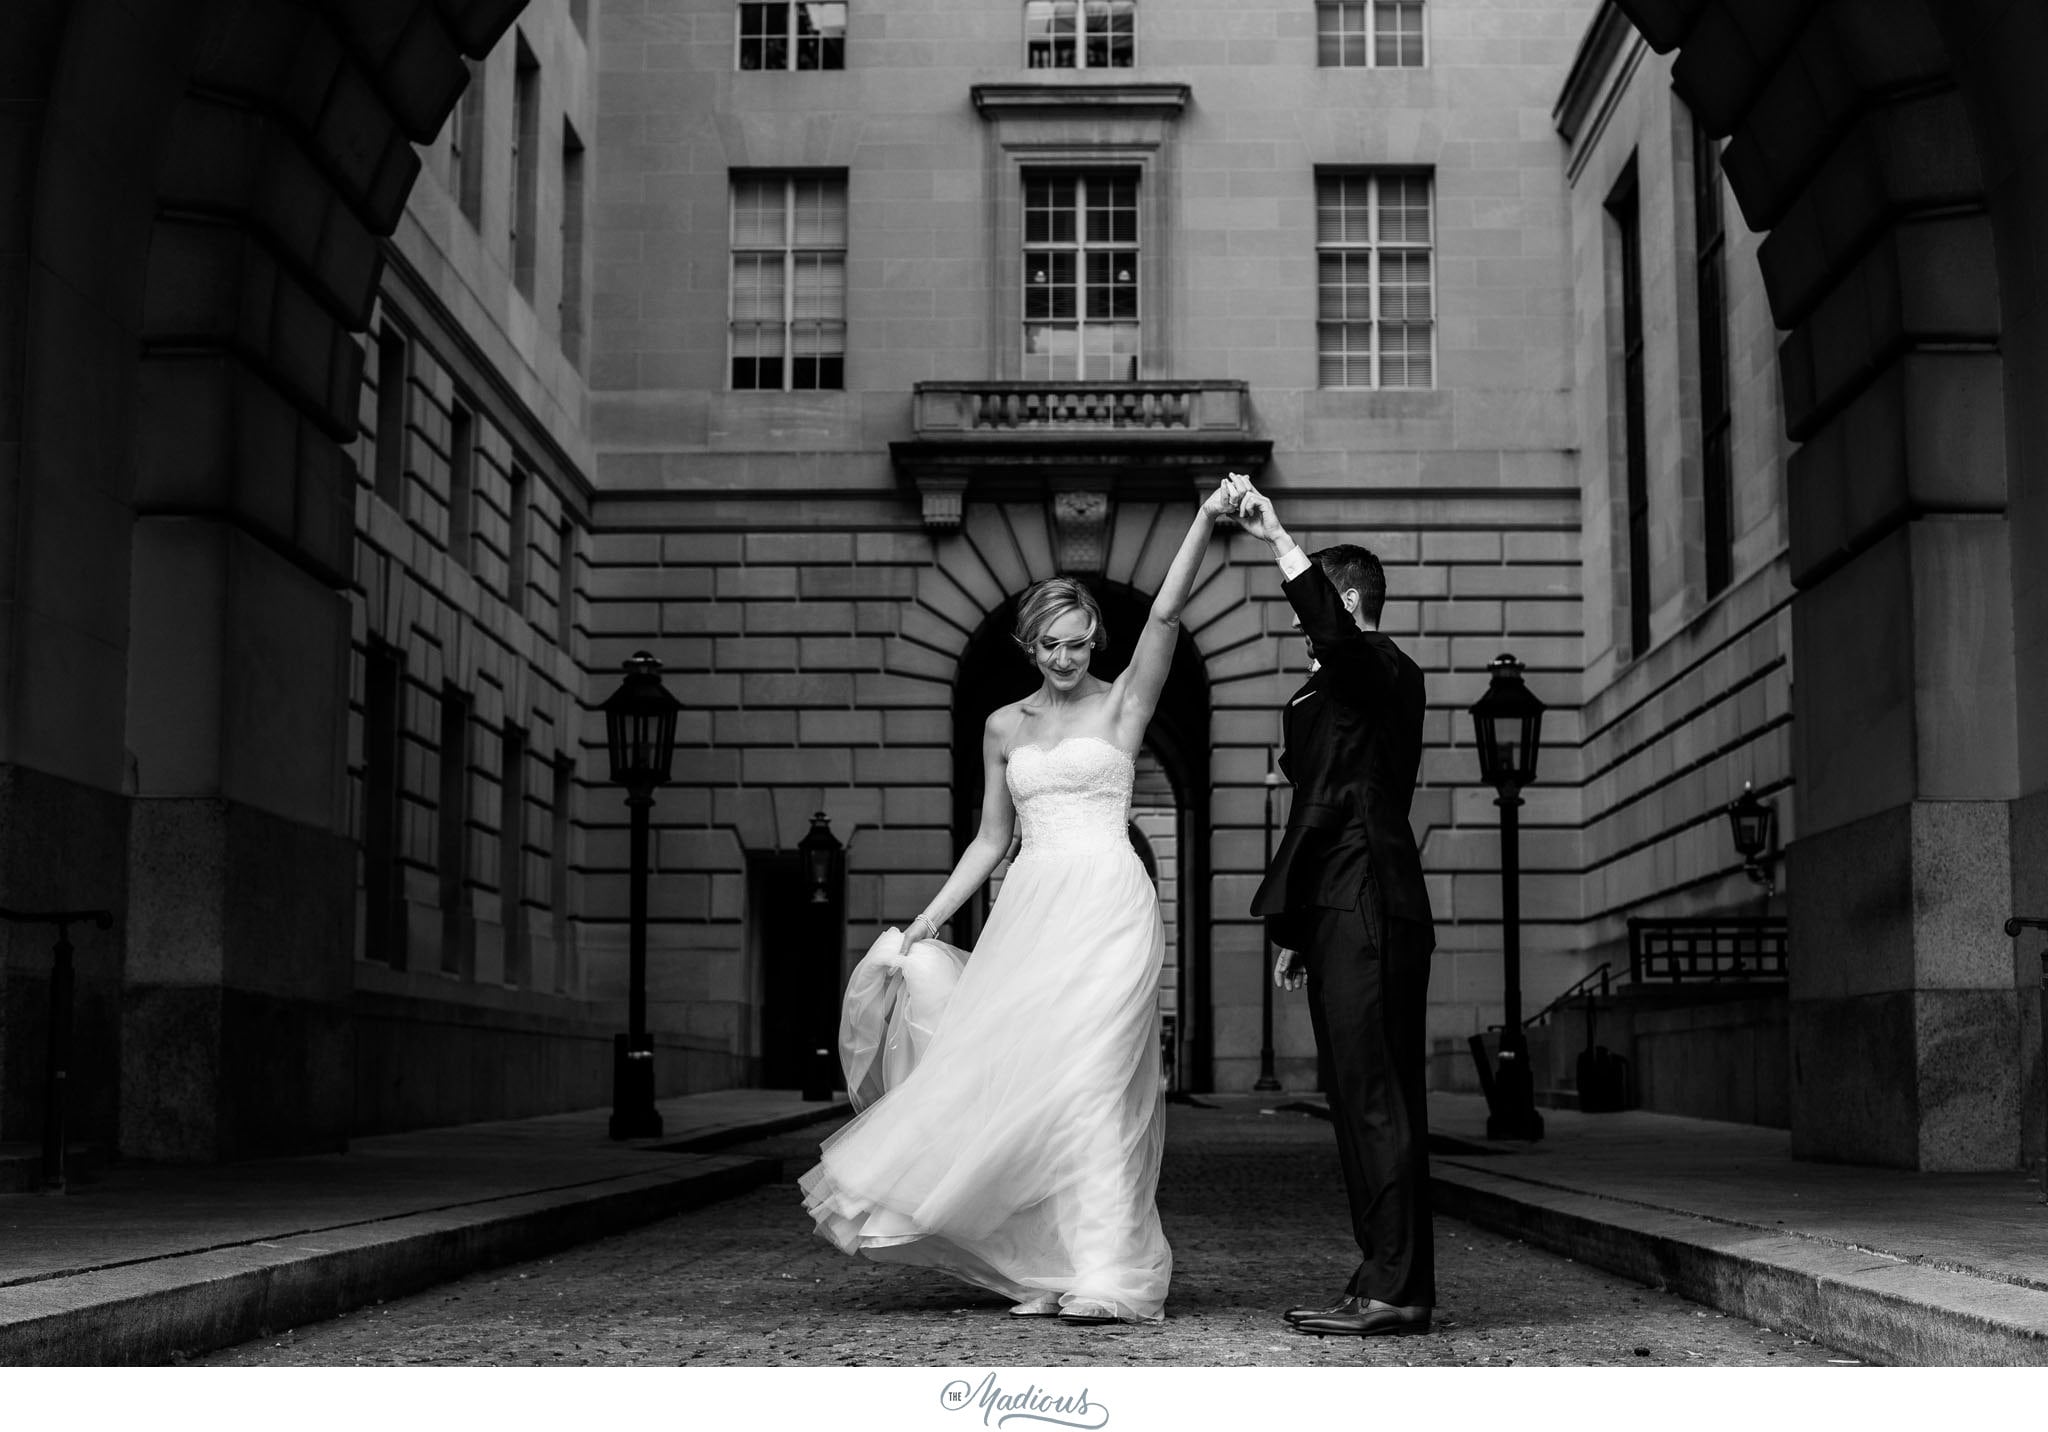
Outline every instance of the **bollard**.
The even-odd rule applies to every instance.
[[[68,937],[69,924],[88,921],[101,930],[111,928],[112,914],[106,910],[27,912],[0,907],[0,922],[55,925],[57,931],[51,975],[49,1028],[46,1043],[47,1055],[42,1160],[43,1180],[47,1191],[66,1192],[65,1154],[75,985],[74,951]]]
[[[2043,1203],[2048,1203],[2048,947],[2044,947],[2040,954],[2042,965],[2042,975],[2039,992],[2041,1025],[2039,1048],[2044,1124],[2044,1144],[2042,1168]],[[2013,916],[2004,923],[2004,931],[2009,938],[2017,938],[2024,928],[2048,929],[2048,919]]]

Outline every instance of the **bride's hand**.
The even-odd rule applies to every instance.
[[[1230,473],[1212,494],[1203,501],[1202,510],[1214,518],[1234,514],[1238,509],[1243,496],[1250,488],[1250,478],[1242,474]]]
[[[914,945],[921,940],[936,938],[938,931],[937,925],[929,916],[920,914],[905,928],[899,952],[901,956],[907,957]]]

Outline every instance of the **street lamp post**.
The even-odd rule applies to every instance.
[[[1491,680],[1487,692],[1470,709],[1480,758],[1482,779],[1496,790],[1501,816],[1504,1010],[1499,1052],[1491,1083],[1488,1137],[1536,1140],[1543,1136],[1543,1121],[1534,1104],[1534,1084],[1522,1019],[1519,940],[1519,826],[1520,790],[1534,782],[1544,704],[1525,685],[1521,664],[1505,653],[1490,663]]]
[[[624,662],[625,678],[618,690],[603,703],[612,783],[625,787],[630,819],[629,856],[629,1031],[614,1038],[614,1104],[609,1133],[613,1139],[657,1137],[662,1133],[662,1121],[655,1103],[654,1051],[646,1020],[646,958],[649,822],[654,787],[669,783],[680,703],[661,684],[662,663],[643,650]]]
[[[1274,1037],[1274,983],[1272,975],[1274,952],[1270,928],[1263,919],[1263,960],[1260,984],[1262,992],[1260,1074],[1254,1085],[1255,1092],[1279,1092],[1283,1086],[1276,1076]],[[1264,778],[1264,868],[1270,868],[1273,854],[1274,800],[1279,784],[1279,776],[1275,768],[1273,751],[1268,747],[1268,768]]]
[[[840,960],[843,929],[841,913],[844,882],[844,846],[831,832],[828,815],[821,811],[813,815],[810,829],[798,846],[808,890],[805,921],[808,962],[814,966],[806,982],[809,990],[806,1041],[812,1051],[806,1060],[802,1098],[806,1102],[830,1101],[834,1094],[838,1065],[834,1050],[837,1034]]]

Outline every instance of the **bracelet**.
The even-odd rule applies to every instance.
[[[940,928],[939,923],[927,913],[922,913],[911,921],[906,930],[906,938],[916,940],[914,933],[920,922],[928,927],[928,938],[936,937]]]

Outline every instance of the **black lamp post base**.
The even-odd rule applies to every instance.
[[[836,1057],[831,1049],[821,1048],[814,1051],[807,1065],[807,1072],[800,1099],[805,1102],[829,1102],[835,1097],[838,1068]]]
[[[1284,1087],[1277,1077],[1270,1073],[1263,1073],[1253,1084],[1254,1092],[1284,1092]]]
[[[654,1055],[652,1036],[644,1033],[637,1038],[637,1047],[631,1047],[628,1034],[614,1036],[614,1106],[609,1125],[610,1136],[614,1141],[659,1137],[663,1132],[663,1123],[655,1102]]]
[[[1517,1042],[1502,1050],[1493,1072],[1493,1087],[1489,1092],[1488,1138],[1539,1141],[1544,1135],[1544,1121],[1534,1106],[1533,1083],[1525,1046]]]

